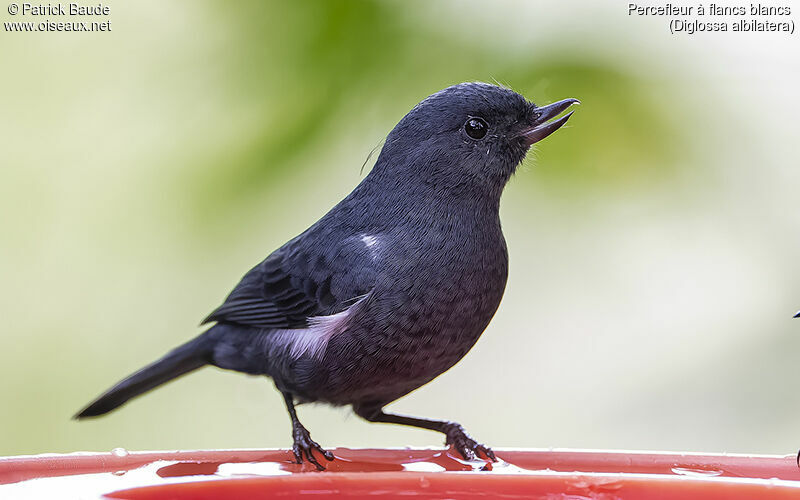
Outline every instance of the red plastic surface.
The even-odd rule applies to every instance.
[[[331,494],[345,498],[373,497],[378,494],[424,498],[501,498],[684,499],[769,499],[800,498],[800,471],[794,457],[576,451],[498,450],[499,463],[489,465],[479,460],[468,462],[460,459],[450,450],[355,450],[340,448],[333,450],[337,460],[327,463],[328,471],[319,473],[311,466],[293,464],[291,452],[280,450],[203,451],[184,452],[79,454],[0,458],[0,498],[101,498],[140,500],[177,499],[275,498]]]

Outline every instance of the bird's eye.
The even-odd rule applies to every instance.
[[[487,133],[488,129],[488,125],[484,119],[478,118],[469,118],[464,126],[465,131],[469,137],[477,140],[483,138]]]

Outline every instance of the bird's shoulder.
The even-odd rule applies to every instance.
[[[207,317],[203,323],[217,321],[261,328],[303,328],[308,326],[308,318],[335,314],[349,307],[373,288],[380,265],[380,246],[386,244],[386,236],[370,232],[322,226],[313,228],[285,244],[248,272],[220,306]]]

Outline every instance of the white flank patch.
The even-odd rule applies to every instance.
[[[304,355],[319,359],[323,356],[329,341],[332,337],[345,331],[349,324],[349,319],[354,309],[367,297],[364,296],[351,306],[343,311],[329,316],[315,316],[308,319],[309,327],[304,329],[282,329],[276,330],[269,335],[269,343],[273,346],[280,346],[288,348],[291,357],[296,359]]]

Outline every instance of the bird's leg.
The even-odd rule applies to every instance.
[[[295,410],[293,397],[291,393],[286,392],[282,392],[292,423],[293,441],[293,453],[298,464],[302,464],[305,455],[306,459],[315,466],[320,472],[326,468],[320,464],[313,454],[313,449],[321,453],[329,462],[335,458],[332,453],[324,449],[316,442],[311,439],[309,431],[302,425],[298,418]]]
[[[477,442],[467,434],[462,426],[455,422],[426,419],[400,415],[385,413],[381,406],[371,406],[354,406],[355,413],[369,422],[390,423],[417,427],[443,433],[446,437],[446,444],[451,445],[467,460],[472,460],[481,453],[487,458],[493,461],[497,461],[495,454],[490,448]]]

